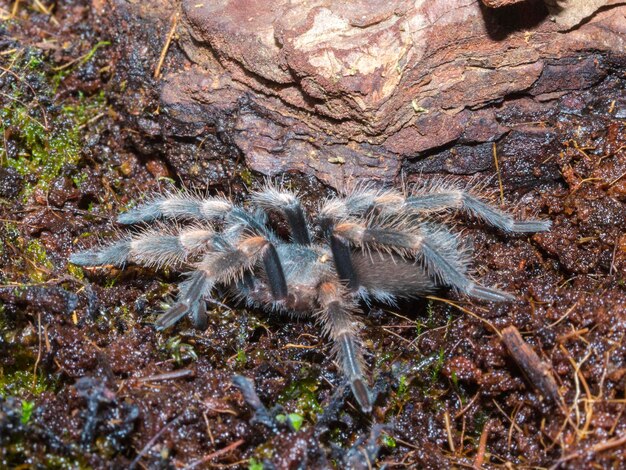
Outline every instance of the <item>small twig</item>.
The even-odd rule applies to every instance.
[[[580,393],[580,383],[583,386],[587,400],[585,402],[585,423],[581,432],[577,427],[576,430],[580,439],[587,435],[593,413],[593,408],[594,400],[587,382],[581,370],[582,366],[592,354],[591,350],[586,354],[581,361],[577,363],[570,354],[568,350],[561,344],[559,348],[567,357],[574,369],[575,374],[576,394],[574,404],[571,406],[575,407],[575,411],[577,416],[578,426],[580,423],[580,413],[578,408],[578,404]]]
[[[86,53],[68,62],[56,67],[53,67],[52,70],[56,72],[64,70],[72,66],[77,63],[83,64],[89,61],[100,47],[107,46],[111,44],[109,41],[99,41]]]
[[[486,450],[486,446],[489,432],[491,426],[491,422],[489,419],[485,424],[481,433],[477,454],[473,466],[476,470],[482,468],[483,463]]]
[[[613,249],[611,262],[609,271],[609,275],[612,275],[615,269],[615,259],[617,251],[618,241],[617,239],[614,244],[614,248]]]
[[[292,343],[288,343],[281,348],[281,349],[285,350],[286,349],[293,349],[291,348],[298,349],[315,349],[319,347],[318,345],[314,345],[310,346],[297,344]]]
[[[444,418],[446,427],[448,442],[451,451],[454,453],[456,452],[454,441],[452,434],[451,428],[450,417],[449,412],[446,410],[444,414]]]
[[[561,317],[554,322],[546,326],[545,328],[551,328],[555,326],[564,320],[567,316],[571,314],[577,306],[580,301],[581,300],[577,300]]]
[[[129,466],[129,470],[133,470],[139,462],[144,455],[149,451],[156,442],[175,422],[177,422],[181,415],[178,415],[162,427],[150,440],[142,449],[135,458]]]
[[[178,18],[178,14],[177,12],[173,14],[172,20],[172,24],[161,52],[156,68],[154,72],[154,79],[158,79],[160,76],[162,67],[168,51],[176,30]]]
[[[37,372],[38,366],[40,362],[42,353],[42,342],[41,319],[41,313],[42,312],[38,311],[37,316],[38,341],[38,352],[33,371],[33,389],[35,389],[37,380]]]
[[[189,464],[182,469],[185,470],[190,470],[215,458],[223,455],[235,449],[240,446],[245,442],[243,438],[231,444],[200,459],[194,461]]]
[[[500,337],[502,337],[502,333],[488,320],[485,319],[465,308],[447,299],[434,296],[426,296],[427,299],[436,300],[447,304],[452,306],[469,315],[479,320],[487,325]]]
[[[38,96],[32,86],[21,77],[11,70],[0,66],[0,70],[13,76],[19,81],[26,85],[32,93],[34,101],[36,102],[40,109],[44,123],[42,127],[43,127],[45,131],[48,131],[48,127],[47,116],[43,107],[40,103],[37,97]],[[9,98],[19,102],[20,101],[12,97]],[[16,0],[16,4],[18,4],[19,0]],[[42,125],[38,121],[34,121]]]
[[[475,395],[469,402],[465,407],[455,414],[454,418],[457,419],[463,415],[471,406],[478,398],[480,395],[480,389]]]
[[[18,50],[17,48],[14,48],[10,49],[0,52],[0,56],[11,55],[15,54]],[[2,16],[2,14],[0,14],[0,19],[4,20],[9,18],[7,17]],[[4,71],[1,75],[0,76],[4,75]],[[0,10],[2,12],[6,11],[4,10]],[[13,63],[15,60],[14,58]]]
[[[586,454],[596,453],[605,451],[626,444],[626,434],[622,436],[612,439],[598,443],[590,447],[588,450],[578,451],[563,457],[556,462],[550,469],[555,470],[563,463]]]
[[[609,183],[609,188],[613,186],[614,185],[625,176],[626,176],[626,172],[623,172],[622,174]]]
[[[553,375],[550,367],[542,361],[532,348],[523,339],[518,329],[514,326],[510,326],[502,330],[502,340],[515,361],[525,374],[529,380],[542,394],[546,398],[558,404],[560,400],[557,383]]]
[[[85,128],[90,124],[98,120],[107,114],[104,112],[97,114],[79,126],[78,127],[77,129],[80,130]]]
[[[195,376],[195,371],[190,369],[183,369],[150,376],[138,378],[137,381],[142,383],[147,382],[163,381]]]
[[[35,5],[39,8],[42,13],[49,16],[51,21],[57,26],[59,26],[59,22],[58,21],[52,14],[52,9],[54,4],[53,4],[49,7],[47,7],[43,4],[42,4],[40,0],[34,0]]]
[[[13,6],[11,13],[11,18],[15,18],[17,14],[19,8],[20,0],[15,0]]]
[[[496,172],[498,180],[500,195],[501,204],[504,205],[504,196],[503,185],[501,177],[501,175],[499,167],[499,163],[497,153],[497,149],[495,141],[492,145],[492,151],[494,159]]]
[[[583,328],[579,330],[575,330],[563,335],[557,337],[556,340],[559,343],[563,343],[574,337],[579,337],[584,334],[588,333],[590,331],[589,328]]]
[[[510,424],[508,433],[507,438],[507,449],[511,448],[513,433],[515,427],[517,416],[521,407],[521,403],[516,404],[516,405],[512,415],[510,419]]]
[[[28,107],[27,103],[23,102],[23,101],[18,99],[13,96],[0,92],[0,96],[2,96],[19,104],[26,108],[27,107]],[[40,126],[46,131],[48,130],[44,124],[43,124],[33,117],[27,114],[25,114],[25,118],[26,117],[32,121]],[[4,139],[6,143],[6,136]]]
[[[524,435],[523,431],[519,426],[502,408],[496,401],[495,399],[492,399],[492,402],[500,412],[516,431],[522,435]]]
[[[205,423],[207,430],[207,436],[208,436],[212,446],[215,446],[215,442],[214,437],[212,433],[210,423],[206,411],[203,411],[202,413]]]

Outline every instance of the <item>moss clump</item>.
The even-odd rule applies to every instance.
[[[79,267],[70,263],[68,263],[67,268],[68,273],[75,278],[81,280],[83,280],[85,276],[83,269]]]
[[[33,239],[25,246],[25,256],[30,262],[29,276],[32,281],[38,283],[44,282],[54,267],[52,263],[49,259],[46,250],[41,241],[37,239]]]
[[[39,395],[50,388],[44,376],[40,374],[35,377],[32,371],[26,370],[18,370],[13,372],[5,374],[0,374],[0,395],[4,397],[12,396],[22,398]]]
[[[251,458],[248,463],[248,469],[251,470],[263,470],[264,467],[262,462],[260,462],[253,458]]]
[[[0,166],[14,168],[27,182],[22,190],[22,196],[27,199],[36,187],[46,191],[53,179],[63,174],[66,167],[76,165],[80,159],[84,136],[84,127],[107,107],[104,92],[88,97],[80,93],[56,106],[49,106],[54,100],[63,77],[71,68],[61,71],[56,70],[47,63],[42,51],[32,48],[19,50],[10,59],[11,67],[10,82],[6,87],[9,91],[4,97],[8,99],[0,109],[0,131],[5,137],[5,145],[0,147]]]
[[[279,397],[278,402],[282,404],[295,400],[295,405],[290,404],[290,410],[295,413],[311,421],[315,421],[317,416],[321,414],[323,410],[317,399],[315,392],[319,387],[319,381],[307,378],[292,383]]]

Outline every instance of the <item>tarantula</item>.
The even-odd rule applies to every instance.
[[[524,233],[549,230],[551,223],[545,220],[518,220],[488,204],[455,182],[437,181],[416,187],[408,194],[392,189],[377,189],[366,184],[341,197],[332,197],[323,202],[314,217],[307,217],[296,193],[270,185],[251,194],[248,206],[239,206],[224,197],[202,197],[186,192],[154,196],[152,200],[119,216],[117,221],[125,225],[154,222],[160,219],[184,221],[184,225],[159,222],[154,227],[129,235],[109,246],[73,254],[69,261],[80,266],[126,265],[127,261],[153,267],[171,266],[187,270],[185,280],[180,283],[177,301],[155,322],[158,329],[168,328],[188,314],[197,328],[207,328],[206,300],[217,283],[224,285],[248,305],[298,315],[309,315],[322,324],[324,333],[334,341],[334,349],[355,398],[364,412],[372,410],[372,399],[364,374],[364,363],[359,338],[360,323],[355,316],[361,300],[367,304],[373,300],[393,305],[395,299],[420,296],[444,285],[476,299],[498,302],[514,300],[514,296],[497,289],[483,286],[474,281],[469,272],[471,251],[458,234],[442,223],[437,223],[433,215],[453,209],[461,210],[505,232]],[[268,222],[268,211],[280,213],[289,227],[290,240],[282,239]]]

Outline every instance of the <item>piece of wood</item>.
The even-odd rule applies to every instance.
[[[466,174],[493,169],[492,146],[496,142],[505,190],[549,183],[561,177],[547,159],[564,140],[556,113],[564,109],[571,113],[592,105],[575,94],[603,83],[626,63],[623,17],[626,12],[625,3],[606,0],[588,2],[527,0],[500,8],[488,8],[479,0],[433,0],[426,2],[406,2],[267,0],[261,9],[255,1],[149,0],[140,3],[111,0],[111,10],[124,20],[140,17],[141,31],[166,29],[173,11],[181,10],[176,39],[190,63],[175,65],[174,53],[168,54],[159,86],[159,114],[141,116],[136,125],[140,135],[153,136],[179,177],[188,183],[206,180],[204,168],[218,158],[244,158],[249,168],[271,176],[292,170],[312,175],[337,188],[352,180],[397,181],[400,174],[443,172]],[[195,143],[199,150],[188,155],[167,145],[168,139]],[[132,108],[145,97],[140,89],[128,88],[125,98]],[[522,155],[528,164],[516,166],[509,158]],[[623,103],[618,99],[614,115],[622,114]],[[142,48],[152,44],[152,40],[141,39]],[[162,36],[153,39],[162,46]]]
[[[557,382],[554,377],[550,366],[541,360],[529,344],[524,341],[518,329],[514,326],[510,326],[502,330],[502,340],[514,360],[527,377],[529,382],[547,399],[555,403],[559,403],[560,399]]]

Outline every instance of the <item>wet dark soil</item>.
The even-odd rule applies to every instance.
[[[208,330],[196,331],[185,320],[169,331],[157,332],[151,325],[163,302],[174,293],[178,273],[137,268],[82,270],[67,263],[70,252],[116,237],[115,215],[155,191],[182,186],[180,175],[190,175],[195,188],[224,192],[239,201],[263,179],[247,170],[219,129],[205,145],[214,149],[214,158],[201,164],[193,160],[195,140],[163,142],[146,131],[158,106],[152,72],[158,57],[140,56],[129,62],[131,43],[109,31],[91,5],[77,0],[54,4],[54,20],[38,7],[23,5],[0,29],[2,128],[0,183],[0,468],[252,468],[393,467],[620,468],[626,465],[626,203],[626,137],[624,122],[624,78],[615,72],[594,88],[566,95],[560,113],[547,116],[500,116],[504,120],[550,121],[560,137],[529,140],[523,129],[507,137],[500,168],[507,206],[518,204],[519,215],[541,214],[554,222],[550,233],[509,237],[469,220],[463,232],[475,249],[475,271],[485,285],[497,285],[519,297],[517,302],[498,305],[472,302],[444,290],[427,299],[400,305],[397,309],[365,308],[363,336],[371,380],[379,394],[372,415],[364,415],[345,392],[328,344],[315,324],[239,308],[232,300],[218,296],[228,307],[210,306]],[[499,331],[514,325],[557,380],[558,398],[546,397],[529,381],[500,339]],[[332,190],[313,178],[289,173],[283,180],[301,192],[309,209]],[[268,410],[281,406],[271,426],[259,419],[260,413],[231,381],[235,373],[253,380],[255,392]],[[413,181],[418,171],[446,174],[446,166],[421,167],[412,161],[404,178]],[[525,160],[523,146],[547,143],[542,160]],[[174,45],[169,55],[170,67],[186,61]],[[481,175],[489,178],[495,172],[488,163]]]

